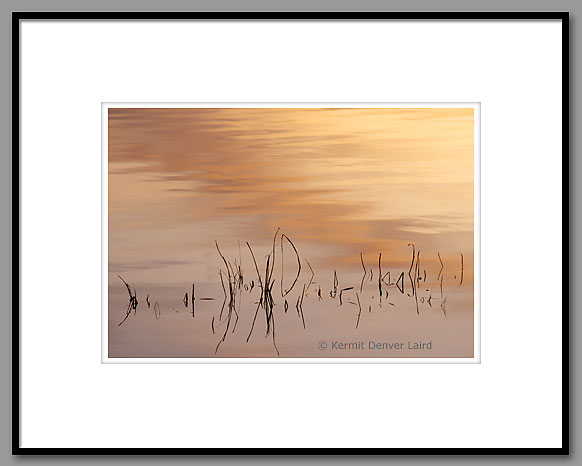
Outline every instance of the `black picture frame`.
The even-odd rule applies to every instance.
[[[20,25],[21,20],[229,20],[293,21],[326,20],[332,21],[441,20],[469,21],[500,20],[562,20],[562,230],[562,272],[564,277],[570,277],[569,242],[569,125],[569,12],[339,12],[335,13],[323,12],[251,12],[223,13],[201,12],[12,12],[12,250],[13,254],[12,271],[12,455],[227,455],[231,456],[252,455],[486,455],[568,455],[570,450],[569,377],[570,370],[569,345],[569,278],[564,278],[562,285],[562,448],[320,448],[90,448],[24,448],[20,446],[20,218]]]

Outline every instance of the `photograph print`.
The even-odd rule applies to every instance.
[[[478,333],[476,249],[476,147],[478,107],[474,105],[395,106],[353,107],[340,104],[296,107],[276,106],[115,105],[105,105],[106,143],[104,149],[106,168],[106,249],[105,352],[112,361],[120,358],[162,361],[168,359],[327,359],[444,360],[475,358]]]

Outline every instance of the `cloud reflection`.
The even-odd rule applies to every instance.
[[[473,253],[473,109],[227,109],[126,108],[109,110],[109,204],[110,260],[116,263],[128,261],[130,255],[156,254],[171,262],[178,257],[180,248],[203,250],[212,246],[213,237],[235,243],[239,240],[268,241],[278,226],[321,257],[321,263],[353,260],[356,253],[384,250],[399,256],[395,260],[405,261],[401,242],[419,241],[438,248],[461,249]],[[145,257],[133,257],[132,262],[141,262]]]

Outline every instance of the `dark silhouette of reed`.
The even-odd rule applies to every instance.
[[[136,291],[134,288],[133,295],[129,285],[122,277],[118,275],[120,279],[124,284],[128,292],[129,296],[129,301],[128,306],[126,310],[126,314],[124,318],[117,326],[121,326],[127,319],[133,309],[135,315],[137,309],[138,303]]]
[[[464,272],[464,260],[462,252],[460,255],[461,257],[461,273],[459,286],[461,286],[463,282]]]
[[[282,234],[280,239],[281,243],[281,272],[282,270],[281,279],[281,294],[283,298],[288,295],[294,287],[298,280],[301,272],[301,262],[299,254],[295,246],[291,240],[284,234]],[[283,262],[284,260],[283,239],[286,239],[292,247],[295,253],[298,264],[298,268],[297,273],[289,289],[283,291],[283,284],[284,264]],[[274,247],[273,249],[273,262],[274,260]]]
[[[363,270],[363,275],[362,280],[360,286],[360,294],[362,291],[364,282],[367,275],[367,271],[364,263],[363,256],[362,252],[361,251],[360,256],[361,262]]]
[[[378,266],[379,271],[378,278],[379,298],[381,304],[382,298],[382,277],[381,260],[382,254],[381,252],[379,253]]]
[[[226,274],[228,281],[228,312],[226,320],[227,323],[222,337],[216,346],[215,353],[216,354],[220,346],[225,340],[229,330],[233,316],[233,314],[237,317],[233,327],[233,332],[236,327],[236,323],[238,322],[238,314],[236,310],[236,294],[235,289],[237,285],[237,280],[231,264],[227,262],[218,245],[218,241],[214,241],[219,255],[224,263],[226,270],[225,274]],[[224,283],[222,280],[222,271],[220,271],[221,280],[225,294],[225,303],[226,301],[226,290],[224,287]],[[221,316],[224,308],[224,303],[221,312]]]
[[[278,239],[281,252],[281,274],[280,278],[281,294],[284,299],[284,315],[288,314],[290,299],[295,300],[295,309],[305,331],[307,329],[304,308],[305,297],[309,301],[309,293],[313,285],[317,286],[317,302],[324,299],[321,285],[316,284],[314,270],[307,258],[301,258],[298,248],[288,236],[277,229],[273,238],[272,245],[262,264],[258,262],[250,243],[246,242],[256,274],[257,281],[246,282],[242,267],[242,256],[240,240],[238,257],[231,260],[227,259],[215,240],[215,244],[221,263],[218,271],[224,298],[218,315],[212,316],[210,327],[213,334],[219,332],[220,337],[215,349],[215,355],[230,333],[235,333],[240,316],[242,295],[251,294],[256,286],[259,294],[246,342],[251,340],[259,315],[263,310],[265,327],[265,337],[271,337],[273,346],[279,357],[276,335],[273,289],[276,281],[275,277],[276,253]],[[377,291],[369,291],[364,295],[364,286],[372,288],[366,281],[372,282],[375,276],[373,268],[367,268],[361,251],[360,260],[363,274],[360,283],[359,291],[355,291],[357,303],[353,301],[353,295],[349,294],[346,300],[345,293],[354,289],[356,286],[340,286],[337,271],[333,269],[333,283],[328,295],[333,299],[339,298],[339,307],[346,303],[359,306],[355,329],[359,328],[365,296],[372,301],[378,292],[380,309],[384,298],[391,307],[397,305],[389,301],[390,287],[395,286],[401,294],[413,298],[416,313],[420,316],[420,307],[427,311],[433,307],[433,301],[440,302],[440,307],[445,318],[447,317],[447,298],[443,293],[444,271],[444,262],[438,250],[437,255],[440,267],[436,276],[436,282],[431,285],[427,284],[427,269],[421,266],[421,250],[416,248],[416,244],[410,243],[411,255],[408,271],[382,270],[382,252],[378,253]],[[297,262],[297,271],[288,289],[284,286],[284,240],[292,246]],[[118,326],[122,325],[133,312],[135,316],[138,305],[137,292],[118,274],[128,293],[129,300],[125,316]],[[191,293],[185,292],[181,301],[186,309],[191,307],[192,317],[195,316],[196,285],[192,283]],[[308,265],[310,276],[303,283],[300,294],[297,284],[301,278],[303,260]],[[458,286],[462,286],[464,279],[464,254],[460,253],[461,266]],[[153,306],[155,318],[159,320],[161,313],[159,301],[155,301]],[[432,295],[434,285],[438,286],[440,291],[440,299]],[[408,276],[411,289],[407,294],[405,289],[406,273]],[[201,297],[197,299],[207,301],[214,300],[214,297]],[[151,305],[148,293],[145,300],[150,309]],[[397,281],[392,281],[392,276],[396,277],[399,272]],[[293,297],[289,297],[293,290],[297,293]],[[372,304],[368,304],[370,314],[372,311]]]
[[[343,288],[341,289],[339,295],[339,299],[340,307],[343,303],[342,302],[342,295],[344,291],[348,291],[353,289],[355,287],[351,286],[353,287],[349,287]]]
[[[408,294],[410,295],[408,296],[414,296],[415,288],[414,280],[413,279],[411,274],[413,269],[416,256],[416,253],[414,244],[410,243],[408,244],[409,248],[411,245],[412,249],[412,254],[411,263],[409,268],[408,275],[409,278],[411,283],[412,291],[413,295]]]
[[[272,295],[272,289],[275,281],[272,277],[275,263],[275,246],[277,235],[280,229],[278,229],[275,234],[273,242],[272,252],[267,255],[264,276],[265,277],[261,277],[254,253],[249,243],[246,243],[251,254],[257,275],[258,285],[261,291],[260,297],[249,334],[246,341],[248,342],[253,332],[257,316],[262,307],[265,313],[266,327],[266,336],[271,335],[274,348],[279,356],[279,351],[276,344],[275,327],[275,320],[273,311],[274,303]]]
[[[404,289],[404,272],[402,272],[399,277],[397,281],[396,280],[396,285],[399,290],[402,293],[400,294],[404,294],[405,290]],[[400,286],[399,284],[400,282]]]
[[[389,271],[384,274],[382,278],[382,282],[388,287],[394,285],[394,284],[395,283],[391,282],[391,278],[390,271]],[[386,277],[388,277],[388,282],[385,281]]]
[[[305,260],[310,270],[311,274],[311,276],[305,292],[307,295],[312,284],[314,284],[313,280],[315,276],[314,272],[308,260],[307,259]]]
[[[303,310],[302,306],[305,293],[305,285],[304,283],[302,294],[298,297],[296,305],[296,309],[299,316],[301,317],[304,329],[306,328]]]
[[[411,262],[408,273],[409,278],[411,283],[412,291],[412,295],[407,294],[415,299],[416,309],[417,314],[419,314],[418,297],[417,288],[419,280],[420,282],[419,273],[420,250],[417,252],[414,244],[410,243],[407,245],[412,247],[412,255]],[[414,277],[411,275],[414,268]]]
[[[336,298],[338,289],[339,282],[338,280],[336,271],[334,269],[334,277],[333,284],[333,288],[330,292],[330,296],[334,299]]]
[[[439,261],[441,265],[441,267],[437,276],[437,282],[441,277],[441,275],[444,268],[444,264],[443,263],[439,252],[437,252],[437,254]]]
[[[355,328],[357,329],[359,325],[361,313],[362,310],[360,301],[358,293],[356,293],[356,296],[359,308],[359,311]]]

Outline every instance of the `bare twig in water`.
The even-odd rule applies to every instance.
[[[394,284],[392,282],[391,284],[390,272],[389,270],[387,273],[383,275],[382,280],[382,281],[385,285],[390,286]],[[386,276],[388,276],[388,282],[385,281]]]
[[[154,314],[157,320],[159,320],[161,313],[159,303],[156,301],[154,304]]]
[[[270,273],[267,280],[265,281],[270,282],[272,277],[272,276],[275,266],[275,253],[276,239],[278,234],[280,230],[280,228],[278,228],[275,234],[273,239],[272,254],[272,263]]]
[[[258,312],[261,306],[261,303],[259,302],[255,313],[253,319],[250,331],[247,337],[246,342],[248,343],[249,340],[252,334],[257,316],[258,314]]]
[[[239,319],[239,315],[235,308],[233,310],[235,314],[236,318],[234,325],[232,329],[232,333],[234,333],[236,329],[237,324]]]
[[[261,289],[261,294],[249,334],[247,338],[247,343],[252,335],[258,312],[261,307],[265,310],[266,328],[266,337],[271,333],[274,348],[275,348],[279,356],[279,351],[276,345],[275,336],[275,320],[273,311],[274,303],[272,295],[272,291],[275,281],[272,277],[274,266],[274,254],[276,237],[279,230],[277,230],[274,239],[272,252],[267,257],[265,271],[264,282],[261,277],[255,257],[249,243],[247,241],[247,245],[251,253],[259,281],[259,286]]]
[[[131,289],[129,285],[121,276],[117,275],[124,284],[128,292],[130,298],[131,300],[132,296]]]
[[[417,288],[419,280],[420,282],[419,273],[420,253],[420,249],[417,253],[416,263],[415,270],[415,284],[413,292],[415,299],[416,309],[417,315],[419,314],[418,297]]]
[[[411,274],[414,264],[416,256],[415,247],[413,243],[410,243],[407,245],[412,247],[412,255],[410,267],[408,273],[409,278],[411,283],[413,296],[415,292],[415,284]]]
[[[344,291],[352,290],[355,287],[349,287],[341,289],[339,295],[339,300],[341,306],[342,304],[342,295]]]
[[[463,282],[464,272],[464,262],[463,255],[462,253],[460,254],[461,258],[461,274],[459,286],[461,286]]]
[[[285,297],[294,287],[300,275],[301,269],[301,262],[298,251],[292,241],[283,233],[281,236],[281,250],[282,260],[281,258],[282,266],[281,287],[281,291],[282,297]],[[289,289],[283,291],[283,241],[284,237],[292,247],[296,255],[297,260],[298,264],[298,268],[296,276],[291,285]]]
[[[276,344],[275,335],[275,323],[273,319],[272,324],[272,339],[273,345],[277,353],[277,356],[281,355]]]
[[[271,263],[271,255],[268,255],[267,258],[265,270],[265,291],[263,301],[265,311],[266,325],[266,336],[268,336],[270,332],[271,328],[272,304],[272,297],[270,294],[270,285],[269,278],[272,264]]]
[[[437,282],[440,279],[442,272],[444,268],[444,264],[443,263],[439,252],[437,252],[437,253],[441,267],[439,271],[439,273],[437,277]]]
[[[305,321],[302,306],[303,300],[305,293],[305,285],[304,283],[302,293],[298,298],[296,306],[297,314],[301,317],[304,329],[306,328],[305,323]]]
[[[187,308],[188,306],[188,293],[186,292],[183,299],[184,306]]]
[[[399,277],[396,283],[397,288],[398,288],[402,295],[403,293],[404,295],[404,272],[402,272]],[[400,282],[400,286],[399,284]]]
[[[124,318],[117,326],[121,326],[127,319],[133,309],[135,315],[138,304],[135,288],[132,295],[131,289],[129,285],[122,277],[118,275],[118,277],[124,284],[128,292],[129,296],[129,301],[128,306],[126,310],[126,314]]]
[[[148,310],[150,308],[149,295],[149,293],[146,297],[146,302],[148,306]]]
[[[379,274],[378,278],[379,298],[381,304],[382,298],[382,277],[381,260],[382,254],[380,251],[379,256],[378,262]]]
[[[247,241],[246,243],[252,256],[256,271],[259,283],[259,286],[261,290],[261,294],[259,302],[253,319],[251,328],[248,336],[246,341],[248,342],[252,333],[258,312],[260,307],[261,307],[263,299],[263,289],[262,280],[258,268],[254,254],[250,245]]]
[[[237,281],[239,289],[243,287],[244,287],[244,280],[242,266],[242,257],[240,241],[238,241],[239,255],[239,262],[237,265]]]
[[[221,309],[219,317],[219,321],[223,320],[222,319],[222,316],[224,309],[226,303],[227,297],[226,289],[225,288],[221,270],[219,270],[219,273],[222,286],[224,294],[224,300]]]
[[[309,282],[305,291],[306,293],[307,294],[311,285],[312,285],[314,276],[314,272],[309,262],[306,258],[305,260],[311,272],[311,276]]]
[[[230,269],[228,264],[225,258],[221,252],[217,242],[215,239],[215,244],[218,252],[225,265],[226,270],[229,277],[230,279]],[[230,283],[229,284],[230,286]]]
[[[363,276],[361,282],[360,289],[360,293],[362,292],[363,286],[367,273],[367,271],[364,263],[362,251],[360,254],[361,262],[363,269]]]
[[[334,299],[336,298],[337,294],[337,290],[339,282],[338,280],[336,271],[334,269],[334,276],[333,289],[334,290],[330,291],[330,296]]]
[[[355,328],[357,329],[359,325],[360,318],[362,309],[361,310],[361,305],[358,293],[356,293],[357,300],[359,308],[359,311],[357,320]]]
[[[257,275],[259,282],[260,289],[263,290],[263,287],[261,278],[257,263],[253,252],[251,247],[249,243],[247,241],[246,243],[253,259],[253,263],[254,263]],[[252,286],[254,283],[255,282],[251,282]]]
[[[216,247],[219,255],[224,263],[228,280],[229,300],[228,307],[227,324],[223,336],[216,346],[215,353],[216,354],[222,342],[224,342],[229,329],[233,312],[236,316],[237,320],[235,323],[235,328],[238,321],[238,313],[236,310],[236,296],[235,287],[238,287],[236,276],[232,265],[227,262],[218,245],[217,241],[215,241]],[[221,279],[222,281],[222,275],[220,272]]]

